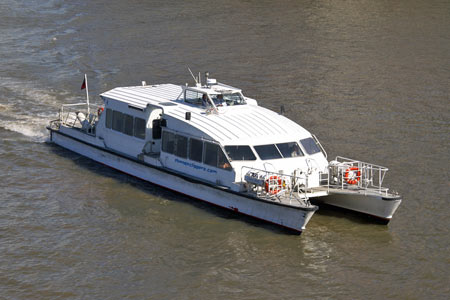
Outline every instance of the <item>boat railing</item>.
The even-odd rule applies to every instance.
[[[302,204],[309,204],[308,200],[310,195],[314,192],[316,188],[309,186],[310,175],[306,172],[301,171],[300,169],[293,172],[293,175],[289,175],[271,171],[259,169],[253,167],[243,166],[241,169],[241,182],[245,182],[247,192],[255,194],[258,198],[268,199],[276,201],[277,199],[281,201],[281,198],[289,198],[289,204],[292,204],[292,201],[297,201]],[[323,177],[321,173],[319,177]]]
[[[382,186],[383,181],[388,170],[388,168],[381,166],[356,160],[347,158],[341,156],[337,156],[334,162],[330,162],[328,176],[328,187],[343,189],[358,189],[367,192],[373,192],[382,195],[387,194],[389,189]]]
[[[62,105],[59,114],[59,123],[68,127],[77,128],[87,132],[92,134],[95,129],[95,125],[98,120],[100,111],[100,106],[95,104],[79,103],[73,104],[66,104]]]

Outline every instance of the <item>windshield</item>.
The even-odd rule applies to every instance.
[[[272,144],[266,145],[254,146],[254,148],[258,154],[262,161],[263,160],[275,159],[284,158],[288,158],[304,156],[303,152],[299,146],[296,142],[288,142],[286,143]]]
[[[322,151],[320,149],[314,140],[312,137],[301,140],[300,142],[307,153],[311,155],[312,154],[318,153]]]
[[[262,160],[277,159],[282,158],[281,154],[280,153],[274,144],[270,144],[268,145],[254,146],[254,148]]]
[[[303,154],[300,148],[296,142],[290,142],[286,143],[276,144],[276,145],[282,154],[284,158],[288,158],[293,157],[303,156]]]
[[[239,92],[229,93],[224,92],[224,93],[212,95],[211,96],[212,99],[216,105],[232,106],[233,105],[241,105],[246,104],[246,103],[242,96]]]
[[[225,146],[225,152],[226,150],[228,156],[233,160],[256,160],[256,158],[251,149],[249,146]]]

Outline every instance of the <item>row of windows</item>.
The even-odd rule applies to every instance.
[[[109,109],[106,109],[106,127],[125,134],[136,137],[140,139],[145,139],[145,135],[146,123],[145,119],[134,117],[130,115],[117,111]]]
[[[239,105],[247,104],[244,99],[239,92],[232,93],[228,92],[229,93],[213,94],[209,95],[216,106],[217,105],[226,106]],[[209,101],[207,98],[207,94],[195,91],[187,90],[185,92],[185,102],[197,105],[205,106],[209,105]]]
[[[185,158],[211,166],[224,169],[230,170],[231,166],[219,145],[212,143],[192,138],[188,138],[184,136],[170,132],[164,130],[162,138],[162,151],[175,155],[181,158]]]
[[[296,157],[300,156],[304,156],[304,153],[296,142],[287,142],[289,143],[270,144],[264,145],[254,146],[255,151],[257,152],[261,160],[266,160],[275,159]],[[253,152],[249,146],[225,146],[225,150],[228,156],[233,160],[257,160]],[[321,151],[315,141],[311,137],[306,139],[300,140],[300,142],[307,154],[311,155],[317,153]]]

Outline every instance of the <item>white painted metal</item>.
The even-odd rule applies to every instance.
[[[183,102],[183,86],[178,86],[171,84],[163,84],[159,85],[154,85],[116,88],[102,94],[102,98],[113,100],[142,109],[146,108],[148,104],[153,105],[158,105],[163,107],[165,116],[169,121],[173,119],[184,122],[185,112],[191,112],[191,120],[188,124],[196,129],[200,132],[207,138],[218,141],[224,144],[254,145],[298,140],[312,136],[309,132],[294,122],[279,114],[265,108],[253,105],[228,106],[218,108],[220,114],[206,114],[204,108],[199,106],[187,105]],[[196,88],[196,90],[203,92],[207,92],[208,88]],[[177,105],[165,106],[160,103],[171,103]]]
[[[119,87],[101,94],[106,110],[115,110],[146,121],[145,139],[122,133],[106,127],[106,113],[83,113],[79,107],[87,104],[63,105],[59,120],[53,121],[49,127],[53,141],[57,144],[136,177],[205,201],[299,231],[303,230],[316,208],[308,203],[308,199],[317,199],[319,203],[325,203],[390,220],[402,199],[381,186],[387,168],[339,157],[335,161],[328,163],[325,152],[316,137],[299,125],[281,115],[257,105],[256,100],[243,96],[240,89],[206,79],[207,85],[190,87],[167,84]],[[161,140],[153,137],[153,122],[164,120],[164,131],[170,132],[216,144],[223,150],[227,146],[250,145],[256,155],[254,146],[296,142],[302,149],[304,155],[285,155],[280,159],[262,160],[257,154],[255,160],[233,161],[228,157],[231,169],[214,167],[161,151]],[[232,93],[245,100],[232,105],[216,106],[211,98],[222,93]],[[313,138],[320,149],[317,153],[309,154],[299,140]],[[184,96],[188,92],[196,95],[193,102],[185,102]],[[208,97],[205,104],[195,104],[203,95]],[[195,180],[200,184],[193,184],[189,179]],[[260,174],[255,177],[251,174]]]
[[[279,205],[274,202],[268,202],[255,200],[219,189],[203,184],[195,184],[178,176],[132,161],[128,159],[99,149],[77,141],[70,137],[63,135],[53,130],[51,138],[54,143],[113,168],[123,172],[155,184],[186,195],[198,199],[247,215],[279,225],[293,230],[299,232],[303,230],[315,211],[314,206],[309,209],[305,209],[299,206],[291,206]]]
[[[356,190],[330,189],[329,196],[314,198],[313,202],[316,204],[326,204],[374,216],[386,220],[390,220],[402,201],[400,197],[395,197],[393,194],[386,197],[381,196],[379,193],[367,192]]]

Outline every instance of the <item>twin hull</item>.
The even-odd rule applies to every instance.
[[[305,207],[289,206],[254,198],[250,196],[243,195],[211,185],[191,180],[156,167],[149,166],[145,164],[108,151],[102,150],[101,147],[94,146],[53,129],[49,128],[51,132],[51,141],[60,146],[80,154],[101,163],[128,174],[160,186],[197,199],[246,215],[272,223],[287,228],[300,234],[312,216],[317,209],[317,206]]]
[[[359,191],[332,189],[331,188],[328,196],[313,198],[310,200],[315,204],[319,205],[324,204],[346,209],[377,218],[382,223],[386,224],[391,220],[394,213],[399,206],[402,200],[400,196],[391,194],[387,194],[386,197],[376,193],[366,193]]]

